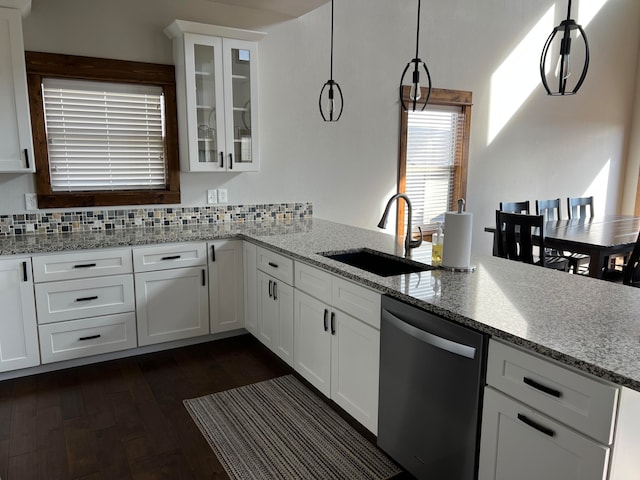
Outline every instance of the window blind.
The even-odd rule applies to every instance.
[[[44,78],[42,87],[52,191],[115,190],[126,190],[164,188],[167,182],[167,177],[164,151],[165,133],[164,101],[162,88],[157,86],[76,80]]]
[[[453,202],[455,175],[459,152],[464,133],[465,114],[458,107],[442,107],[432,106],[423,111],[408,112],[406,166],[406,193],[411,200],[413,208],[412,226],[421,226],[424,231],[437,229],[437,222],[444,222],[444,213],[450,209]]]

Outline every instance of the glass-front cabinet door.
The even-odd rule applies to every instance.
[[[226,38],[223,41],[224,53],[225,99],[226,150],[228,169],[234,171],[258,171],[259,165],[257,135],[257,48],[256,43]]]
[[[226,145],[224,105],[223,52],[222,39],[205,35],[185,34],[185,65],[187,72],[192,73],[186,75],[187,117],[188,152],[190,171],[209,171],[226,170],[226,161],[225,157]]]

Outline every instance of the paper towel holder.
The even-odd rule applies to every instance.
[[[470,265],[466,267],[448,267],[443,265],[439,268],[445,271],[455,272],[470,273],[476,271],[476,265]],[[464,198],[457,199],[457,214],[463,213],[464,209],[466,203]],[[445,225],[445,233],[446,231],[446,223]]]

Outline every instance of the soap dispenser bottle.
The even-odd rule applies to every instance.
[[[444,235],[441,222],[440,224],[439,222],[436,233],[432,237],[432,266],[438,267],[442,266],[442,256],[444,239]]]

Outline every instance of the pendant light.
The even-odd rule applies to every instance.
[[[421,0],[418,0],[417,28],[416,33],[416,49],[415,58],[408,62],[402,74],[400,88],[400,99],[402,106],[405,111],[409,109],[404,99],[403,90],[405,81],[405,77],[410,68],[413,64],[412,77],[412,81],[410,87],[410,93],[409,97],[411,101],[410,106],[411,111],[415,111],[418,106],[421,106],[421,110],[424,110],[428,102],[431,92],[431,76],[426,64],[419,57],[419,42],[420,22]],[[428,83],[426,96],[422,97],[420,82],[420,69],[423,68],[426,74]]]
[[[571,9],[572,1],[568,0],[567,18],[560,23],[560,25],[556,26],[548,38],[543,49],[540,62],[540,73],[543,85],[549,95],[556,96],[576,94],[583,82],[586,76],[589,64],[589,48],[586,35],[582,27],[575,22],[571,17]],[[572,73],[575,66],[571,64],[574,59],[571,57],[572,31],[576,36],[579,33],[584,44],[584,61],[581,74],[573,88],[568,88],[568,82],[571,77],[575,78]],[[560,40],[555,42],[557,46],[559,54],[556,71],[545,72],[550,48],[556,39]],[[552,91],[549,85],[549,79],[553,84],[556,79],[557,76],[557,89]]]
[[[331,45],[330,78],[322,87],[319,98],[319,109],[322,117],[325,122],[331,122],[338,121],[342,114],[343,108],[343,95],[339,84],[333,80],[333,47],[334,25],[334,1],[331,1]]]

